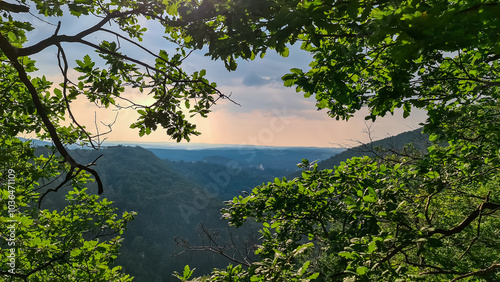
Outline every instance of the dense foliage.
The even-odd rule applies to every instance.
[[[496,1],[386,1],[271,0],[267,1],[204,1],[200,7],[191,8],[187,5],[178,10],[181,18],[193,21],[188,27],[179,29],[179,34],[192,37],[187,44],[195,48],[208,44],[211,57],[225,61],[229,69],[236,69],[236,58],[252,59],[271,48],[286,56],[290,44],[300,42],[302,49],[313,57],[309,70],[294,69],[283,77],[285,86],[294,86],[307,97],[314,96],[318,107],[329,109],[329,115],[338,119],[347,119],[363,107],[370,109],[367,118],[373,120],[401,108],[406,118],[414,108],[426,111],[428,118],[423,125],[433,144],[425,151],[408,148],[396,154],[351,159],[331,170],[319,170],[304,160],[302,176],[290,180],[283,179],[255,188],[250,196],[232,199],[223,213],[232,225],[241,226],[249,217],[261,222],[263,241],[258,251],[262,260],[245,269],[231,266],[199,280],[222,281],[304,281],[312,279],[323,281],[454,280],[497,281],[500,274],[499,248],[500,192],[498,188],[499,150],[499,122],[500,51],[498,43],[500,4]]]
[[[46,188],[44,180],[52,180],[59,175],[61,170],[68,169],[55,154],[37,155],[29,141],[23,142],[2,132],[1,136],[2,148],[0,162],[2,193],[2,204],[0,228],[2,237],[0,258],[2,265],[0,272],[5,281],[46,281],[50,279],[57,281],[105,280],[110,281],[131,281],[130,277],[121,272],[121,267],[112,265],[118,254],[122,239],[121,235],[125,229],[127,222],[133,218],[134,213],[125,212],[119,217],[111,202],[94,195],[87,194],[85,185],[89,179],[89,174],[81,174],[71,180],[73,189],[66,196],[66,204],[59,210],[39,209],[40,191]],[[6,127],[2,127],[1,131],[10,129]]]
[[[77,162],[63,145],[81,141],[98,148],[99,142],[72,117],[70,103],[80,96],[105,107],[124,106],[116,101],[126,102],[140,114],[139,120],[130,126],[144,135],[161,126],[177,141],[197,133],[180,108],[181,103],[193,113],[205,116],[217,98],[228,98],[204,78],[204,70],[187,75],[180,66],[190,50],[208,46],[208,56],[223,60],[229,70],[235,70],[237,58],[252,59],[273,49],[286,57],[290,44],[299,43],[306,54],[313,54],[309,70],[294,69],[283,77],[285,86],[294,86],[307,97],[314,96],[320,109],[328,109],[331,117],[346,120],[363,107],[369,107],[368,119],[373,120],[401,108],[406,118],[414,108],[425,111],[429,117],[423,127],[433,144],[424,151],[407,148],[402,152],[377,158],[353,158],[330,170],[319,170],[315,164],[304,161],[302,176],[289,180],[284,178],[255,188],[250,195],[233,199],[222,212],[231,224],[239,227],[251,218],[262,223],[262,242],[256,251],[261,260],[245,265],[232,265],[195,280],[224,281],[308,281],[447,280],[498,281],[500,274],[499,226],[500,194],[498,182],[500,163],[500,111],[499,107],[500,65],[500,2],[487,0],[409,1],[262,0],[144,1],[28,1],[22,0],[17,5],[1,1],[0,51],[1,69],[0,127],[2,200],[14,202],[2,207],[2,267],[16,254],[16,272],[2,268],[1,275],[16,280],[129,280],[118,268],[110,268],[120,238],[101,238],[105,231],[122,232],[131,214],[117,220],[108,202],[86,194],[83,185],[92,174],[100,194],[104,188],[99,174],[92,168],[97,159],[86,165]],[[33,29],[32,23],[16,20],[16,13],[36,12],[43,16],[97,17],[96,24],[74,35],[59,35],[60,22],[52,36],[28,46],[26,32]],[[163,25],[166,39],[178,45],[174,56],[160,50],[152,52],[139,44],[145,29],[138,24],[139,19],[152,20]],[[38,209],[37,204],[47,194],[40,194],[36,187],[59,177],[52,187],[56,190],[69,182],[76,189],[68,195],[68,205],[64,210],[52,212]],[[37,70],[31,57],[50,47],[58,49],[54,60],[61,70],[62,82],[57,89],[45,77],[35,78],[27,75]],[[36,157],[30,147],[11,137],[20,133],[37,133],[39,137],[51,138],[59,155]],[[90,47],[99,54],[97,60],[86,54],[71,64],[67,59],[65,45],[71,42]],[[155,103],[141,106],[123,96],[127,88],[152,93]],[[123,41],[151,56],[151,64],[120,52],[118,41]],[[116,41],[92,42],[85,38],[98,32],[115,37]],[[194,273],[187,266],[184,273],[176,275],[183,281]],[[80,75],[74,83],[68,75],[70,66]],[[68,127],[59,124],[67,112],[72,123]],[[11,234],[20,248],[8,248]],[[115,29],[104,28],[111,23]]]

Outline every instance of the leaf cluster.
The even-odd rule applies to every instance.
[[[73,190],[66,195],[66,206],[61,211],[38,208],[39,190],[44,189],[43,184],[47,179],[49,184],[54,181],[66,166],[49,149],[46,156],[38,154],[28,141],[24,142],[14,137],[4,136],[1,140],[0,180],[2,201],[10,205],[2,205],[0,227],[4,231],[14,226],[14,234],[13,241],[9,234],[5,232],[0,243],[1,252],[0,257],[3,266],[8,266],[12,261],[8,256],[13,249],[15,253],[15,266],[1,269],[2,278],[12,281],[40,281],[50,279],[55,281],[96,280],[131,281],[129,275],[121,273],[121,267],[111,265],[117,256],[122,239],[119,235],[125,230],[127,222],[133,219],[135,213],[124,212],[120,218],[115,214],[116,209],[105,199],[101,199],[96,195],[89,195],[83,187],[89,180],[89,174],[82,174],[73,180]]]

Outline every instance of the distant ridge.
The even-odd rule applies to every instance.
[[[330,147],[299,146],[277,146],[257,145],[235,144],[225,144],[203,143],[187,143],[165,142],[148,142],[122,141],[107,141],[102,145],[107,146],[114,146],[118,145],[129,146],[139,146],[148,149],[164,149],[187,150],[204,150],[228,148],[233,149],[240,149],[245,150],[258,148],[259,149],[294,149],[315,148],[319,150],[324,149],[329,149]]]
[[[131,141],[106,141],[100,146],[102,147],[129,146],[135,147],[136,146],[148,149],[162,149],[185,150],[203,150],[234,149],[248,150],[252,149],[281,150],[285,149],[290,150],[300,150],[304,149],[321,150],[333,150],[336,152],[345,150],[341,148],[306,146],[278,146],[256,145],[234,144],[224,144],[202,143],[187,143],[165,142],[153,142]],[[52,142],[43,141],[36,139],[19,137],[17,138],[23,141],[31,140],[35,146],[48,146],[52,145]],[[70,149],[83,149],[87,148],[77,145],[70,145]]]
[[[29,139],[21,137],[19,137],[17,138],[23,142],[27,142],[26,141],[30,140],[33,145],[36,146],[50,146],[53,144],[50,142],[48,142],[35,139]]]
[[[252,146],[250,147],[225,147],[187,150],[183,149],[167,149],[145,148],[153,152],[159,159],[166,159],[172,161],[202,162],[223,164],[226,163],[243,167],[260,167],[261,165],[265,168],[281,169],[285,169],[293,171],[297,169],[296,164],[300,162],[304,158],[315,160],[325,160],[345,150],[338,148],[299,147],[268,147]]]
[[[346,150],[325,160],[318,163],[318,167],[321,169],[333,168],[341,163],[341,162],[353,157],[371,156],[375,155],[373,151],[375,148],[380,147],[387,149],[398,150],[403,149],[404,146],[411,143],[417,150],[425,150],[430,144],[427,134],[422,133],[422,128],[406,132],[369,143],[360,145]]]
[[[164,160],[176,161],[197,162],[237,165],[243,167],[259,167],[275,169],[283,169],[291,171],[297,170],[296,164],[304,158],[321,161],[329,158],[345,150],[342,148],[318,147],[299,147],[244,145],[188,143],[150,142],[131,142],[107,141],[101,145],[101,149],[127,147],[139,147],[147,150],[151,152],[157,157]],[[31,139],[33,146],[51,146],[52,143],[35,139]],[[82,150],[93,149],[88,146],[71,145],[67,148],[74,150],[78,149]],[[18,138],[24,141],[29,140],[24,138]]]

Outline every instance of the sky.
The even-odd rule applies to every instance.
[[[183,69],[189,73],[206,68],[208,80],[217,83],[219,89],[238,104],[223,100],[216,104],[207,118],[197,116],[192,119],[201,135],[192,137],[191,143],[234,144],[276,146],[347,147],[374,139],[379,139],[418,128],[425,119],[424,112],[413,112],[409,118],[403,119],[401,111],[397,111],[394,115],[379,119],[373,124],[364,120],[368,110],[363,109],[348,121],[337,121],[329,117],[325,110],[317,111],[314,98],[304,98],[302,93],[297,93],[294,88],[285,87],[280,78],[292,68],[300,68],[307,70],[312,56],[292,45],[289,57],[285,58],[270,51],[264,58],[251,61],[240,61],[237,71],[227,72],[222,61],[213,61],[204,55],[204,50],[194,52],[184,63]],[[116,119],[111,132],[105,136],[108,141],[147,142],[174,142],[161,128],[147,136],[139,137],[138,131],[128,127],[139,117],[134,111],[128,110],[115,111],[110,109],[99,109],[95,105],[84,100],[79,100],[72,105],[72,110],[77,120],[94,133],[107,131],[107,127],[102,124],[110,124]],[[56,64],[56,48],[50,48],[35,57],[39,70],[38,74],[45,74],[50,81],[61,82],[61,77]],[[143,44],[156,53],[160,48],[170,50],[174,47],[166,44],[162,36],[162,29],[146,22],[141,23],[148,28]],[[34,23],[36,32],[29,33],[30,43],[52,35],[58,19],[47,19],[52,25],[30,17],[26,20]],[[81,18],[77,20],[63,18],[59,34],[73,35],[94,23],[95,19]],[[71,59],[81,59],[85,53],[94,53],[89,49],[73,44],[62,44]],[[146,55],[123,44],[122,50],[145,60],[150,60]],[[146,95],[129,91],[127,95],[139,101],[150,102],[151,98]],[[92,34],[87,39],[96,42],[103,39],[113,39],[103,34]],[[76,79],[77,73],[73,71],[69,75]]]

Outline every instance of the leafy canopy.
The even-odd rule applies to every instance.
[[[222,212],[231,225],[239,226],[252,218],[262,223],[262,244],[258,250],[261,260],[244,269],[231,266],[199,280],[220,281],[305,281],[313,279],[321,281],[413,281],[418,280],[441,281],[468,279],[475,281],[495,281],[500,274],[498,246],[500,195],[498,187],[499,151],[499,126],[500,46],[498,42],[500,31],[500,3],[494,1],[360,1],[296,0],[234,1],[203,1],[199,4],[184,4],[178,10],[181,19],[190,24],[176,29],[180,41],[193,48],[209,45],[207,56],[224,61],[228,69],[235,70],[237,58],[252,60],[272,49],[287,57],[290,44],[300,44],[300,48],[313,57],[308,70],[294,68],[282,78],[286,86],[293,86],[306,97],[314,96],[320,109],[328,109],[331,118],[348,119],[364,106],[370,110],[367,119],[375,120],[401,108],[405,118],[416,108],[426,111],[428,118],[423,125],[434,145],[423,152],[408,147],[404,151],[379,153],[380,158],[354,158],[331,170],[321,171],[307,161],[300,165],[304,170],[301,177],[289,180],[284,178],[255,188],[250,196],[234,198]],[[294,255],[302,247],[309,250],[299,256]],[[283,271],[277,274],[272,271],[280,266]]]

